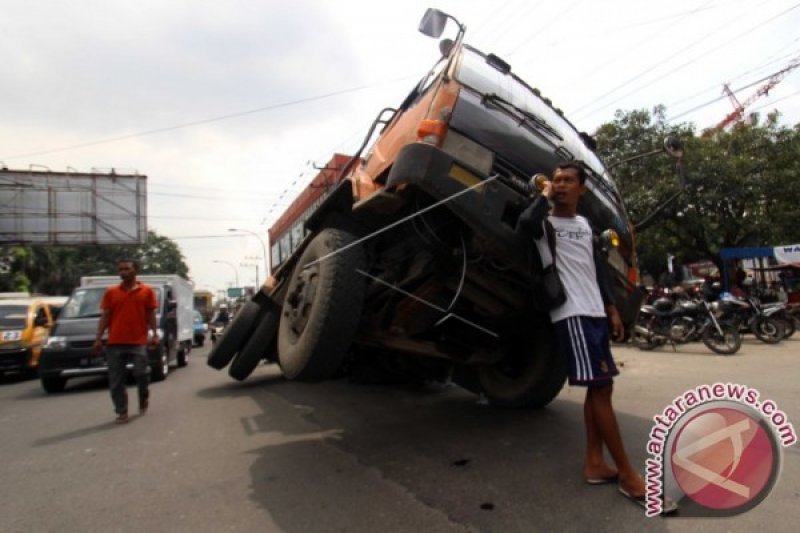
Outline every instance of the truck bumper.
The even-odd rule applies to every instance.
[[[402,148],[391,169],[386,183],[387,189],[403,185],[418,187],[437,201],[448,199],[443,206],[459,218],[487,243],[496,254],[512,259],[522,268],[526,268],[526,257],[523,239],[515,231],[518,217],[530,201],[501,182],[494,180],[484,185],[479,185],[485,178],[473,173],[448,154],[436,147],[425,143],[413,143]],[[463,192],[471,186],[475,186],[471,191]]]
[[[528,268],[527,251],[530,245],[515,230],[518,218],[530,200],[500,181],[495,180],[485,185],[478,185],[485,177],[472,173],[451,156],[435,146],[423,143],[413,143],[402,148],[391,169],[386,183],[387,189],[405,185],[417,187],[438,201],[448,199],[444,205],[484,240],[486,248],[499,257],[511,260],[522,273]],[[635,322],[641,300],[641,292],[628,281],[624,275],[609,265],[609,271],[613,272],[612,289],[614,298],[624,324],[629,327]],[[462,192],[470,186],[475,186],[472,191]]]

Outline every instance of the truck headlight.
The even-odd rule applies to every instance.
[[[67,348],[67,337],[63,336],[49,336],[44,344],[44,348],[52,350],[63,350]]]
[[[620,244],[620,239],[618,234],[612,229],[607,229],[601,233],[600,238],[603,247],[607,249],[614,248],[618,248]]]
[[[491,151],[477,143],[458,133],[452,130],[448,130],[441,149],[461,162],[484,175],[489,175],[492,167],[494,155]]]

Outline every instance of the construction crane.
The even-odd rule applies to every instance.
[[[718,132],[733,123],[741,120],[744,114],[745,109],[751,105],[762,96],[767,96],[770,90],[776,85],[790,72],[800,65],[800,55],[794,59],[785,67],[769,76],[764,84],[759,87],[756,92],[740,103],[727,84],[723,85],[723,91],[729,98],[733,104],[734,110],[729,114],[710,131],[713,132]]]

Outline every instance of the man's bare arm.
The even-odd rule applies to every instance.
[[[99,352],[102,348],[102,338],[103,334],[108,327],[109,319],[109,314],[108,310],[103,309],[99,320],[97,329],[96,336],[93,346],[93,352]]]

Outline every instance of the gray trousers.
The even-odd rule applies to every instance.
[[[107,345],[106,350],[106,357],[109,371],[108,376],[110,393],[116,414],[126,413],[128,406],[128,399],[126,387],[126,364],[130,359],[133,365],[133,372],[137,385],[139,402],[149,397],[149,368],[147,354],[145,345],[123,345]]]

